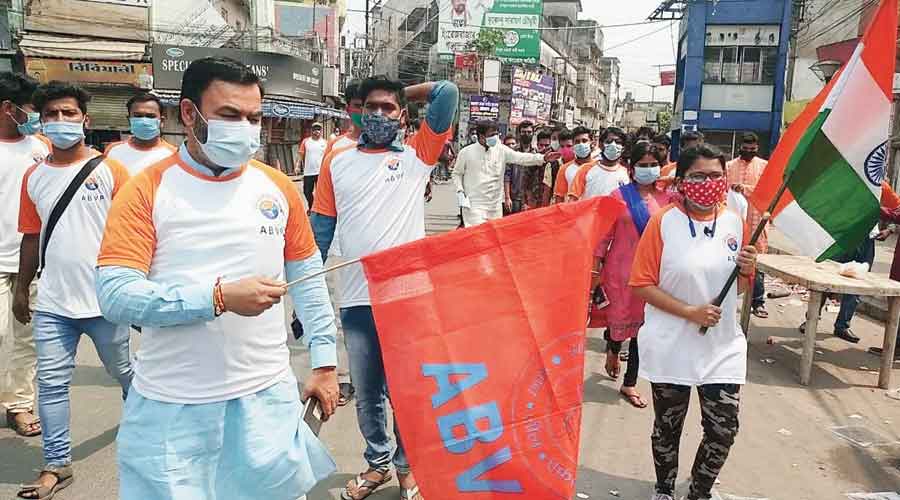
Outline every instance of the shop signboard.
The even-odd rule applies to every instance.
[[[523,121],[530,121],[536,124],[549,124],[551,112],[555,82],[553,77],[539,72],[515,67],[513,75],[509,126],[516,126]]]
[[[166,45],[153,45],[153,64],[154,88],[165,90],[179,90],[184,72],[193,61],[200,58],[217,56],[232,58],[246,65],[261,78],[267,95],[287,96],[321,102],[322,98],[322,66],[290,55],[219,48]]]
[[[153,80],[151,64],[128,61],[102,61],[27,57],[25,63],[26,73],[41,83],[46,83],[54,80],[96,84],[125,85],[146,89],[151,89]]]
[[[494,56],[505,62],[537,64],[540,57],[540,26],[543,10],[543,0],[448,0],[439,12],[438,47],[437,52],[446,60],[451,60],[455,54],[469,52],[469,42],[475,39],[482,28],[500,30],[503,34],[503,40],[496,49]]]

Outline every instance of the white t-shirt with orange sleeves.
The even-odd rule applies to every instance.
[[[177,150],[174,146],[160,139],[159,144],[153,148],[145,149],[139,148],[129,141],[117,142],[109,145],[106,149],[104,154],[109,158],[116,160],[127,168],[131,176],[134,176],[144,169],[152,165],[173,154]]]
[[[618,164],[613,167],[607,167],[598,162],[583,166],[579,170],[570,186],[569,194],[577,199],[587,199],[600,196],[606,196],[622,186],[630,183],[630,178],[627,169],[623,166]]]
[[[325,150],[328,142],[324,137],[316,140],[311,137],[308,137],[302,141],[299,151],[304,155],[304,168],[303,175],[308,176],[319,175],[322,162],[325,154]]]
[[[104,159],[80,187],[59,220],[49,241],[34,310],[76,319],[102,316],[98,302],[95,284],[95,264],[112,202],[118,191],[130,178],[124,166],[114,160]],[[70,164],[55,164],[48,158],[28,170],[22,185],[19,216],[19,231],[24,234],[39,234],[42,241],[44,225],[57,202],[89,158]]]
[[[554,189],[554,196],[561,198],[565,198],[570,189],[570,187],[574,181],[577,174],[582,165],[578,164],[574,159],[560,167]],[[595,161],[589,161],[583,165],[592,165]]]
[[[124,266],[146,273],[149,280],[161,285],[186,286],[215,283],[218,278],[228,282],[255,276],[284,279],[285,261],[306,259],[318,251],[300,195],[287,176],[269,166],[253,161],[235,173],[213,178],[193,170],[176,154],[138,174],[123,190],[112,209],[97,266]],[[208,322],[161,328],[144,328],[140,348],[136,356],[133,388],[149,399],[171,403],[200,404],[230,400],[255,393],[292,376],[286,339],[283,304],[278,304],[256,317],[245,317],[228,312]]]
[[[17,273],[19,264],[19,254],[22,235],[18,230],[19,207],[23,180],[28,168],[42,161],[49,153],[50,147],[42,136],[24,136],[14,141],[0,141],[0,211],[0,259],[0,273]]]
[[[329,140],[323,155],[325,156],[329,155],[333,151],[338,149],[342,149],[348,146],[354,146],[358,145],[358,140],[353,139],[346,133],[338,136],[334,138]]]
[[[327,216],[336,217],[340,231],[336,232],[342,254],[347,259],[357,258],[425,237],[425,208],[424,191],[433,167],[437,162],[445,142],[450,136],[450,131],[437,135],[424,123],[422,128],[408,141],[402,152],[383,150],[368,150],[350,147],[333,151],[323,165],[312,211]],[[370,305],[367,282],[361,264],[356,264],[339,270],[339,303],[342,308]]]
[[[651,217],[637,247],[629,284],[633,287],[657,286],[673,297],[689,305],[705,305],[713,301],[735,267],[739,251],[749,239],[748,230],[739,214],[723,207],[714,220],[702,221],[694,219],[695,236],[691,233],[689,220],[681,205],[670,205]],[[721,322],[703,335],[698,332],[701,326],[663,311],[649,304],[645,305],[645,321],[639,332],[640,375],[651,382],[692,386],[708,384],[744,384],[746,380],[747,341],[740,327],[737,312],[737,284],[734,284],[722,305]],[[714,225],[716,229],[711,237],[704,230],[712,231]]]
[[[326,147],[324,159],[326,158],[333,152],[340,149],[344,149],[348,147],[358,147],[358,140],[352,138],[346,133],[329,140],[329,141]],[[329,250],[329,255],[338,256],[342,256],[342,252],[340,246],[340,238],[335,237]],[[340,227],[336,225],[335,232],[335,236],[340,232]]]

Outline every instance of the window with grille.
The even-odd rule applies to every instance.
[[[704,83],[735,84],[773,84],[775,79],[775,66],[777,62],[777,47],[750,47],[728,46],[724,47],[713,46],[705,48],[704,57]]]

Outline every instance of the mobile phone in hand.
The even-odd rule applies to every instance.
[[[315,436],[319,435],[323,423],[322,416],[322,408],[318,399],[311,396],[304,402],[303,419]]]
[[[592,298],[594,306],[597,310],[607,307],[610,303],[602,285],[598,285],[593,291]]]

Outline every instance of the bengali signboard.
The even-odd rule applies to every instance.
[[[151,65],[146,63],[123,61],[101,61],[66,59],[58,59],[27,57],[25,64],[26,73],[41,83],[45,83],[56,80],[84,83],[119,85],[126,85],[146,89],[150,89],[153,83]]]
[[[554,90],[554,77],[535,71],[527,70],[523,68],[515,68],[513,75],[509,126],[516,126],[523,121],[531,121],[537,124],[549,124]]]
[[[483,120],[498,121],[500,105],[499,100],[493,96],[471,96],[469,99],[469,119],[471,123],[476,123]]]
[[[219,48],[164,45],[155,44],[152,51],[153,61],[154,89],[180,90],[183,73],[194,60],[206,57],[222,56],[232,58],[245,64],[262,79],[267,95],[276,95],[307,99],[322,102],[322,66],[290,55]]]
[[[504,35],[503,41],[496,49],[495,56],[505,62],[528,63],[538,63],[540,56],[540,35],[539,30],[543,9],[543,0],[448,0],[439,15],[438,53],[448,61],[456,54],[467,52],[469,43],[475,38],[482,27],[501,30]]]

